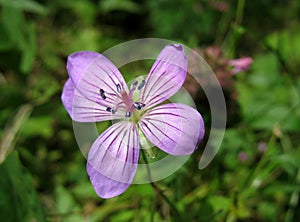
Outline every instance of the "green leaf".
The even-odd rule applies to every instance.
[[[126,12],[136,13],[140,12],[141,9],[139,5],[132,1],[128,0],[104,0],[100,2],[100,6],[101,10],[105,12],[109,12],[115,10],[128,11]]]
[[[55,80],[52,76],[45,74],[41,75],[39,75],[35,78],[32,81],[30,87],[30,92],[31,100],[32,100],[34,104],[39,105],[49,102],[49,101],[54,94],[58,92],[62,88],[58,85],[57,80]]]
[[[210,196],[208,199],[208,201],[212,207],[215,213],[216,212],[222,212],[222,215],[226,214],[229,211],[232,204],[232,200],[229,198],[222,196]]]
[[[52,125],[53,119],[49,116],[42,116],[40,117],[33,117],[28,119],[20,131],[20,135],[26,137],[41,136],[47,138],[51,137],[53,133]]]
[[[58,213],[56,214],[61,215],[62,218],[63,216],[63,221],[66,222],[80,222],[85,220],[81,214],[79,206],[74,199],[72,195],[67,189],[62,186],[57,186],[56,191],[55,189],[56,197],[56,208]]]
[[[81,180],[73,189],[72,187],[72,191],[77,198],[84,199],[90,198],[90,199],[95,197],[95,192],[92,185],[89,181],[85,180]]]
[[[122,221],[133,221],[136,216],[135,212],[133,211],[122,211],[118,213],[112,215],[111,218],[112,221],[117,221],[115,222],[119,221],[121,222]]]
[[[5,28],[4,28],[3,24],[0,23],[0,34],[1,32],[0,39],[0,51],[3,51],[11,49],[14,47],[14,42],[11,40],[6,32]]]
[[[33,64],[35,60],[36,54],[36,32],[35,23],[31,22],[26,26],[28,27],[27,32],[27,44],[23,46],[22,51],[21,66],[20,68],[23,73],[29,73],[32,68]]]
[[[47,10],[46,7],[45,7],[38,3],[34,1],[30,0],[0,0],[0,5],[4,6],[8,6],[13,8],[22,10],[30,12],[33,12],[39,14],[46,14]]]
[[[62,6],[60,7],[65,7],[71,10],[77,15],[79,20],[84,23],[87,24],[93,24],[94,21],[97,14],[97,7],[95,7],[95,3],[94,3],[90,1],[82,0],[79,0],[75,1],[61,1],[59,4]]]
[[[24,16],[21,10],[17,8],[7,6],[2,8],[2,22],[5,33],[13,44],[15,45],[15,48],[22,52],[20,70],[24,73],[29,73],[33,65],[36,53],[36,34],[35,23],[31,22],[26,23]]]
[[[32,178],[30,174],[24,169],[19,160],[17,153],[13,151],[9,156],[4,163],[0,165],[0,188],[0,217],[7,222],[13,222],[17,221],[28,222],[37,221],[41,222],[45,221],[44,213],[39,199],[33,186],[32,182]]]
[[[65,51],[69,51],[67,52],[70,53],[74,51],[85,50],[93,50],[98,49],[98,47],[100,39],[100,32],[97,30],[90,28],[84,28],[80,30],[77,30],[75,34],[67,45]]]
[[[14,147],[14,142],[15,144],[16,137],[19,131],[23,125],[27,120],[31,113],[33,108],[30,104],[25,104],[20,107],[14,118],[12,122],[7,124],[1,136],[0,147],[0,163],[2,163],[10,152],[11,152]]]
[[[252,68],[253,72],[249,77],[249,83],[256,87],[262,87],[271,86],[275,83],[278,83],[279,77],[280,79],[279,70],[279,64],[277,59],[275,55],[273,54],[261,54],[254,58],[254,63],[253,61]]]
[[[276,57],[272,54],[263,54],[254,58],[252,73],[246,78],[246,81],[241,82],[237,82],[237,87],[239,96],[238,101],[242,109],[244,118],[244,122],[254,129],[263,129],[272,130],[275,125],[279,125],[283,130],[296,131],[300,127],[298,123],[299,121],[299,116],[291,114],[296,114],[300,111],[297,107],[297,103],[299,103],[299,99],[294,87],[290,83],[286,76],[280,74],[279,63]]]
[[[271,202],[264,201],[259,203],[258,202],[257,210],[259,214],[263,216],[263,218],[267,221],[274,221],[274,215],[276,215],[278,210],[275,205]]]
[[[299,64],[299,60],[298,59],[300,55],[300,35],[299,28],[297,25],[296,27],[292,27],[288,30],[284,30],[280,32],[276,32],[272,33],[266,37],[266,42],[274,49],[279,51],[284,58],[285,59],[290,63],[291,61],[294,62],[298,61],[298,65]]]
[[[23,15],[21,11],[15,8],[9,7],[2,7],[2,22],[4,29],[5,29],[8,36],[11,40],[15,44],[17,48],[22,48],[26,47],[26,38],[24,34],[24,28],[26,27],[25,22]]]

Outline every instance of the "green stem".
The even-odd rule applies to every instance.
[[[243,17],[245,2],[245,0],[238,0],[236,15],[236,19],[235,21],[237,25],[241,25]]]
[[[289,203],[288,211],[287,209],[284,221],[287,222],[292,222],[294,218],[297,206],[299,202],[299,191],[294,191],[291,195]],[[300,170],[299,168],[297,172],[296,181],[297,185],[299,185],[300,183]]]
[[[244,33],[245,31],[243,27],[241,25],[243,18],[245,2],[245,0],[238,0],[235,18],[231,26],[231,30],[225,38],[223,43],[223,47],[221,47],[227,50],[225,51],[224,49],[225,55],[226,57],[231,58],[236,56],[236,49],[237,43],[240,38]]]
[[[149,179],[150,183],[152,187],[156,192],[156,193],[162,197],[165,202],[169,205],[175,216],[175,221],[183,221],[183,219],[180,212],[179,211],[169,198],[164,194],[163,190],[161,190],[155,182],[152,182],[151,172],[149,167],[148,165],[148,161],[145,153],[143,149],[142,152],[142,156],[144,160],[147,165],[147,175]]]
[[[245,191],[243,190],[249,189],[249,187],[251,187],[253,182],[261,168],[263,168],[263,166],[266,162],[267,160],[268,152],[270,152],[270,148],[271,148],[276,138],[276,137],[273,132],[267,144],[267,149],[265,153],[264,153],[254,169],[250,171],[250,173],[247,178],[244,182],[244,183],[241,190]]]

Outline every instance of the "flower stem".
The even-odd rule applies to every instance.
[[[245,4],[245,0],[238,0],[236,15],[236,19],[235,21],[237,25],[241,25],[243,17],[244,8]]]
[[[165,195],[163,190],[160,189],[158,185],[154,182],[153,182],[151,177],[151,173],[150,169],[148,165],[148,161],[144,150],[142,150],[142,155],[143,159],[147,165],[147,175],[149,179],[150,183],[152,187],[156,192],[156,193],[162,197],[165,202],[169,205],[175,216],[175,221],[184,221],[181,219],[183,219],[180,212],[179,211],[169,198]]]

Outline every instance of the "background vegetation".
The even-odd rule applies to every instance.
[[[299,167],[300,151],[300,108],[299,104],[300,88],[300,1],[242,0],[199,0],[148,0],[79,0],[75,1],[45,0],[0,0],[0,166],[0,219],[7,222],[24,221],[175,221],[276,221],[292,222],[300,220],[300,171]],[[73,134],[72,123],[61,103],[60,98],[63,85],[68,76],[65,67],[67,56],[74,51],[83,50],[103,51],[121,42],[144,37],[154,37],[175,40],[200,51],[209,62],[221,82],[227,99],[228,113],[228,127],[221,148],[213,162],[202,171],[197,168],[202,150],[200,146],[181,170],[156,184],[174,206],[169,203],[150,185],[133,185],[121,196],[106,200],[100,199],[95,193],[88,179],[85,168],[85,159],[78,148]],[[250,70],[233,75],[225,61],[249,55],[254,60]],[[209,127],[209,110],[201,90],[190,81],[184,85],[193,95]],[[135,68],[137,72],[145,72],[141,66]]]

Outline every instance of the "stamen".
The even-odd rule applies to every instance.
[[[105,94],[103,93],[105,93],[103,89],[100,89],[99,91],[101,97],[103,97],[101,98],[105,100],[106,98]]]
[[[135,103],[133,105],[136,110],[141,110],[141,106]]]
[[[135,90],[138,84],[138,83],[137,79],[136,81],[132,83],[132,89]]]
[[[112,109],[111,107],[107,107],[106,110],[107,111],[112,113],[112,114],[116,113],[117,109]]]
[[[138,87],[138,90],[140,90],[144,87],[145,83],[145,80],[142,80]]]
[[[117,88],[117,90],[120,94],[121,92],[121,88],[120,84],[117,84],[116,86]]]
[[[141,110],[141,108],[145,107],[145,104],[144,104],[140,102],[135,102],[134,104],[133,102],[133,107],[137,110]]]
[[[131,116],[131,112],[129,111],[127,111],[125,115],[125,117],[129,117],[128,118]]]

